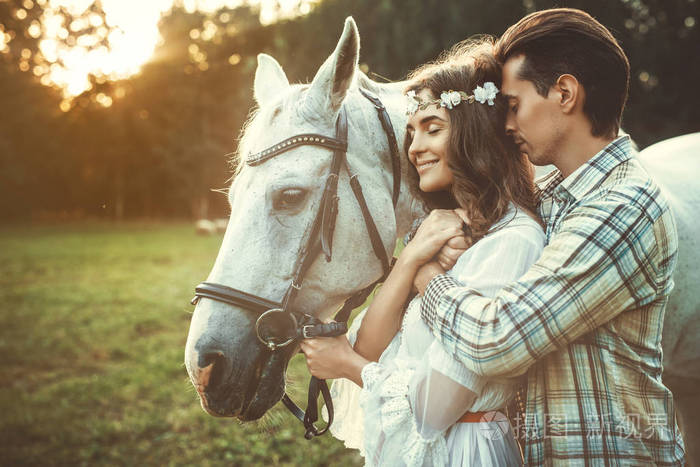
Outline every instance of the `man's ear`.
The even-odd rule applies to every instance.
[[[558,79],[554,86],[555,90],[559,96],[559,105],[564,113],[569,114],[573,112],[577,107],[583,105],[584,90],[581,84],[573,75],[567,74],[563,74]]]

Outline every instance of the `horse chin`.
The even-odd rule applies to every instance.
[[[202,408],[210,415],[218,417],[235,417],[242,421],[253,421],[260,418],[281,399],[284,393],[284,376],[290,353],[279,351],[270,353],[265,349],[258,359],[254,373],[249,380],[246,388],[236,391],[225,390],[214,394],[205,391],[199,393]]]
[[[287,351],[278,351],[268,354],[270,358],[264,358],[259,368],[259,376],[253,380],[249,386],[250,390],[246,396],[246,402],[243,409],[237,417],[242,421],[252,421],[260,418],[282,398],[285,386],[284,377],[288,361],[293,353],[285,349]]]
[[[244,410],[238,415],[238,419],[245,422],[256,420],[260,418],[281,399],[284,392],[284,385],[281,384],[268,394],[263,395],[256,393],[253,398]]]

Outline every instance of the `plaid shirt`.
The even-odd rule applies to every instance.
[[[672,273],[676,262],[677,236],[671,212],[660,191],[635,159],[628,136],[618,138],[565,179],[557,170],[543,179],[539,212],[546,224],[547,244],[541,257],[520,280],[503,288],[495,297],[484,297],[446,275],[437,275],[427,286],[421,308],[422,317],[444,347],[472,370],[487,376],[514,376],[526,373],[524,414],[514,421],[528,465],[683,465],[684,445],[676,423],[672,395],[662,382],[661,334],[665,307],[673,286]]]

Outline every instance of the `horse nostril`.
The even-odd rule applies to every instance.
[[[224,371],[224,364],[225,358],[223,352],[219,351],[207,353],[200,357],[199,364],[198,363],[199,369],[197,380],[197,384],[201,390],[211,390],[216,388],[221,383]]]

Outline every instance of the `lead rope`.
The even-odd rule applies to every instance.
[[[308,440],[326,433],[334,421],[334,410],[331,396],[326,381],[312,376],[309,383],[307,405],[305,412],[284,393],[282,400],[283,404],[303,423],[306,430],[304,437]],[[378,284],[384,281],[393,266],[393,261],[382,277],[346,300],[342,307],[334,317],[334,323],[323,323],[315,318],[311,318],[312,326],[317,330],[307,337],[333,337],[347,333],[347,322],[352,310],[363,304]],[[328,421],[325,427],[319,430],[315,425],[318,420],[318,400],[319,392],[322,396],[328,413]],[[323,329],[324,325],[328,327]]]
[[[379,279],[349,298],[335,316],[334,321],[338,324],[343,324],[342,328],[330,330],[326,333],[319,333],[314,336],[333,337],[347,332],[347,322],[353,309],[363,304],[377,285],[385,280],[394,264],[395,258],[390,263],[382,241],[367,205],[357,175],[350,174],[350,184],[356,199],[360,207],[371,242],[374,253],[381,262],[384,273]],[[306,411],[301,410],[285,392],[282,399],[283,404],[305,425],[305,439],[310,440],[327,432],[334,421],[334,410],[331,396],[326,381],[312,376],[309,383],[307,405]],[[392,205],[396,207],[400,190],[401,176],[401,170],[398,146],[391,121],[384,106],[377,96],[364,89],[360,88],[362,95],[370,101],[377,110],[379,119],[388,139],[393,176]],[[319,430],[315,425],[318,420],[318,398],[319,392],[322,396],[328,413],[328,421],[325,427]],[[316,319],[313,327],[325,325]],[[333,218],[337,213],[337,206],[334,206]],[[321,244],[325,253],[325,245]],[[345,159],[346,168],[349,168]]]

